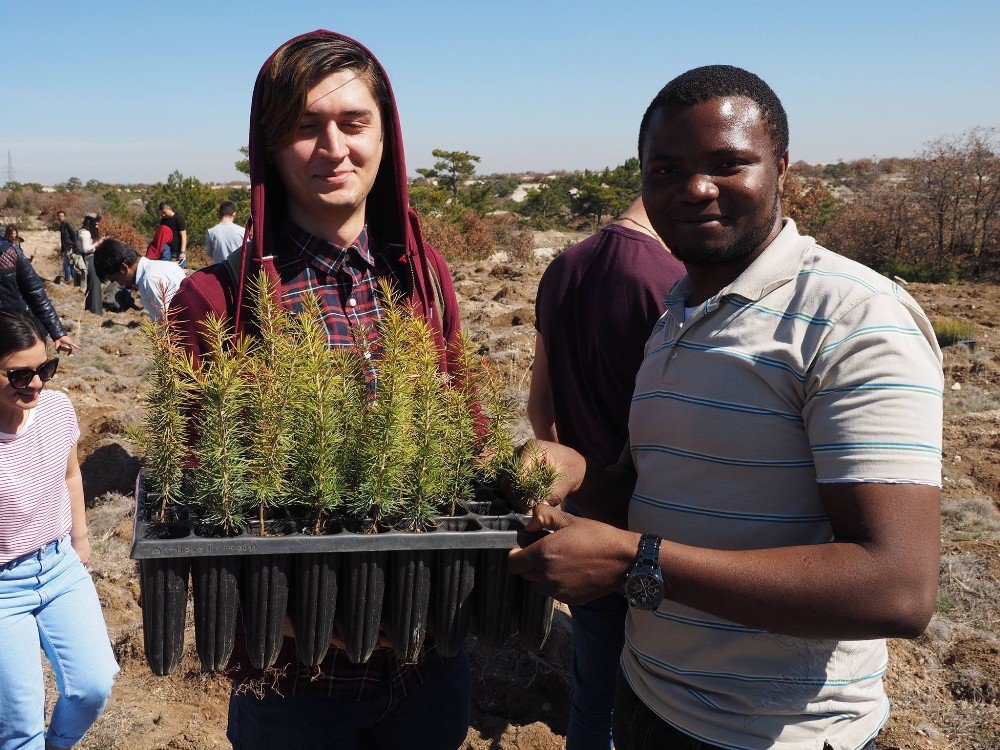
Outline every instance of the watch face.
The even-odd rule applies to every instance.
[[[633,573],[627,578],[625,594],[630,604],[635,607],[645,609],[657,609],[663,599],[663,581],[658,571],[642,571]]]

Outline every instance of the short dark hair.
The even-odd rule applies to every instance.
[[[789,136],[787,116],[783,106],[774,91],[758,76],[744,69],[729,65],[709,65],[690,70],[673,79],[662,88],[647,108],[641,122],[638,141],[639,157],[641,162],[644,143],[652,116],[658,109],[666,107],[687,108],[717,98],[731,96],[744,96],[755,102],[759,108],[769,131],[776,159],[780,158],[788,150]]]
[[[61,209],[56,212],[58,217],[58,215],[66,215],[66,212],[63,210]]]
[[[172,207],[169,201],[161,201],[158,206],[158,210],[161,211],[165,208],[172,208]]]
[[[128,266],[134,265],[139,260],[139,254],[131,247],[120,241],[109,238],[96,248],[94,255],[94,264],[96,272],[102,282],[107,281],[108,277],[118,272],[123,263]]]
[[[352,39],[324,35],[302,37],[286,43],[276,52],[263,80],[261,92],[261,122],[266,150],[273,152],[289,145],[306,108],[308,91],[322,79],[341,70],[352,70],[366,83],[379,108],[383,129],[392,115],[391,99],[388,85],[376,61],[361,45]]]
[[[224,201],[220,203],[218,214],[220,218],[227,216],[235,216],[237,212],[237,208],[234,202],[230,201]]]
[[[12,309],[0,309],[0,358],[5,358],[11,354],[31,348],[42,339],[32,320],[25,313]]]

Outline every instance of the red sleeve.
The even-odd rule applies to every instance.
[[[208,348],[203,332],[202,323],[208,315],[213,314],[232,320],[234,292],[231,281],[223,265],[215,265],[202,270],[185,279],[169,304],[169,310],[172,328],[179,334],[181,343],[197,365],[202,355]]]

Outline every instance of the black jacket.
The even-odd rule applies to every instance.
[[[78,240],[78,231],[69,221],[65,221],[60,224],[60,243],[62,251],[71,253],[76,251]]]
[[[0,308],[17,310],[25,313],[32,319],[43,341],[46,333],[54,340],[64,337],[66,333],[56,312],[44,289],[44,283],[24,254],[12,245],[0,251]]]

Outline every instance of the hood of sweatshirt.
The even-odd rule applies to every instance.
[[[329,37],[349,40],[361,47],[372,59],[386,83],[389,101],[388,110],[383,115],[383,153],[378,173],[366,202],[366,221],[378,238],[384,251],[398,253],[398,259],[411,269],[412,288],[407,290],[412,301],[433,299],[434,289],[428,262],[428,251],[422,238],[416,215],[410,207],[402,137],[397,107],[389,79],[383,67],[367,48],[346,36],[325,30],[316,30],[293,38],[281,46],[300,39],[314,37]],[[269,163],[261,120],[263,83],[277,50],[261,66],[255,84],[250,117],[249,152],[251,187],[251,232],[247,232],[247,238],[239,269],[237,310],[242,309],[248,280],[274,250],[274,240],[284,225],[287,217],[286,193],[282,180],[273,164]]]

